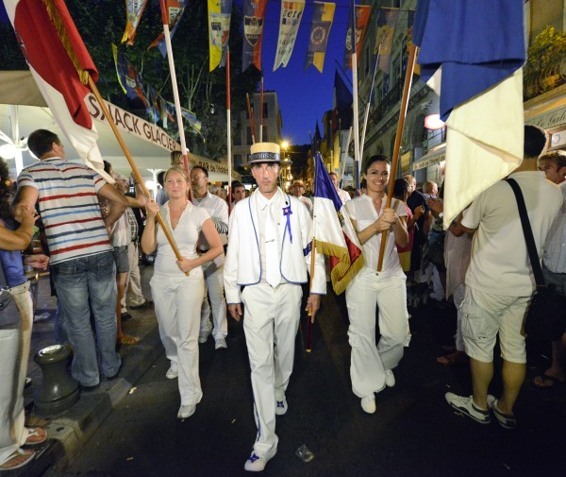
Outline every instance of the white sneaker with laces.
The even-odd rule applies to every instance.
[[[369,414],[373,414],[375,413],[377,408],[376,403],[375,396],[376,395],[372,394],[361,399],[361,406],[364,412],[368,413]]]
[[[501,412],[498,406],[498,401],[493,395],[488,395],[487,400],[488,406],[493,412],[493,414],[497,421],[499,425],[505,429],[511,430],[517,428],[517,422],[514,414],[505,414]]]
[[[264,470],[267,463],[276,453],[276,449],[271,451],[260,455],[253,449],[252,453],[245,463],[244,468],[246,471],[255,472],[259,472]]]
[[[450,392],[445,394],[445,398],[449,405],[459,412],[481,424],[489,424],[491,421],[489,410],[482,410],[475,405],[473,401],[473,396],[460,396]]]

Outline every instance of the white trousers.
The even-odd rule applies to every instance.
[[[396,368],[403,355],[405,345],[408,341],[409,335],[408,317],[406,301],[406,276],[385,276],[365,266],[351,282],[346,291],[346,299],[350,324],[348,331],[349,343],[352,349],[350,370],[353,390],[354,394],[361,398],[382,390],[385,385],[385,370]],[[376,347],[376,304],[379,309],[379,326],[381,337]]]
[[[227,322],[227,308],[224,293],[223,264],[219,268],[213,261],[208,263],[206,267],[203,266],[207,292],[203,300],[201,312],[200,335],[206,335],[210,334],[212,328],[212,334],[215,339],[220,338],[226,338],[228,329]],[[210,321],[211,308],[212,310],[213,328]]]
[[[18,327],[0,329],[0,464],[4,463],[14,451],[24,444],[27,438],[28,432],[25,426],[25,414],[23,393],[27,371],[33,320],[33,307],[31,295],[29,291],[29,281],[12,289],[11,292],[20,316],[20,321]]]
[[[453,294],[453,300],[455,305],[457,309],[457,328],[455,336],[455,346],[457,351],[465,352],[464,341],[462,334],[462,315],[463,317],[462,305],[464,300],[466,287],[465,283],[461,283],[454,289]]]
[[[164,346],[167,358],[171,361],[171,366],[178,368],[178,383],[181,401],[181,405],[198,404],[202,398],[202,392],[199,375],[199,350],[198,346],[199,320],[201,305],[204,294],[204,279],[201,267],[191,271],[189,276],[171,276],[154,273],[150,283],[161,340]]]
[[[122,298],[121,306],[124,313],[127,309],[127,306],[141,306],[146,300],[143,294],[141,284],[141,276],[139,268],[139,259],[138,244],[131,241],[128,247],[128,255],[129,269],[126,290],[126,292]]]
[[[282,284],[275,288],[267,284],[260,284],[245,287],[242,293],[242,299],[245,309],[243,323],[251,370],[251,380],[254,397],[254,412],[258,431],[254,448],[260,456],[277,448],[278,438],[275,433],[276,417],[275,413],[276,401],[282,399],[287,388],[293,367],[294,357],[295,339],[299,324],[302,290],[300,285]]]

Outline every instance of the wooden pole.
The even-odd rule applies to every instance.
[[[229,45],[227,45],[226,62],[226,102],[227,124],[227,155],[228,177],[228,203],[230,212],[232,208],[232,163],[231,140],[231,83],[230,60],[230,52]]]
[[[149,199],[150,195],[146,187],[142,177],[117,127],[114,122],[106,105],[94,81],[90,75],[88,75],[88,83],[91,90],[98,102],[108,123],[111,127],[113,132],[127,159],[131,168],[135,180],[140,186],[145,197]],[[183,258],[174,239],[167,225],[164,221],[160,213],[158,213],[156,218],[163,230],[176,256],[177,260],[181,260]]]
[[[417,53],[417,47],[411,43],[409,50],[409,54],[401,102],[392,158],[391,168],[389,178],[387,198],[385,207],[390,207],[392,199],[395,178],[398,165],[402,138],[409,100],[410,92]],[[381,272],[383,265],[384,255],[386,246],[388,231],[383,231],[381,238],[381,243],[377,267],[377,271]]]

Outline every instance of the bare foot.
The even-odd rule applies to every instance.
[[[19,448],[14,451],[3,464],[0,465],[0,471],[8,471],[17,469],[22,467],[32,461],[35,456],[35,451],[32,450]]]

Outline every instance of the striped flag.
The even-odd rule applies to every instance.
[[[305,6],[305,0],[289,1],[282,0],[281,9],[279,30],[276,53],[274,64],[273,71],[277,70],[281,66],[286,67],[292,54]]]
[[[312,65],[321,73],[323,72],[324,63],[327,45],[330,32],[333,21],[336,5],[335,3],[327,2],[319,2],[315,1],[313,5],[314,10],[305,65],[305,69]]]
[[[313,226],[316,252],[329,256],[331,281],[336,295],[344,292],[349,283],[364,265],[365,261],[362,253],[362,249],[348,213],[343,205],[323,163],[321,155],[317,152],[315,160],[315,185],[313,215]]]
[[[420,0],[415,16],[414,43],[420,47],[421,76],[440,96],[440,113],[447,127],[444,203],[444,223],[445,227],[480,193],[509,174],[522,163],[524,125],[522,87],[522,66],[525,60],[523,4],[515,0],[458,0]]]
[[[226,47],[228,43],[230,31],[230,25],[232,5],[232,0],[208,0],[208,17],[209,39],[209,71],[212,71],[219,66],[225,66],[226,56]]]
[[[138,26],[145,8],[147,4],[147,0],[126,0],[126,4],[127,22],[125,30],[122,38],[120,43],[126,43],[131,47],[134,43],[134,39],[136,32]]]
[[[258,71],[262,71],[261,60],[261,51],[267,0],[244,0],[244,29],[243,31],[244,35],[242,59],[242,71],[245,71],[249,66],[254,65]]]
[[[359,57],[361,51],[361,47],[366,34],[371,14],[371,6],[362,5],[355,7],[356,19],[356,28],[355,35],[356,53]],[[346,36],[345,55],[345,64],[347,68],[351,68],[351,57],[353,50],[351,28],[352,23],[351,18],[352,13],[350,10],[350,19],[348,22],[348,27]]]
[[[170,38],[172,39],[181,19],[188,0],[166,0],[166,6],[168,15],[170,32]],[[159,50],[164,58],[167,56],[167,50],[164,32],[161,32],[156,39],[152,42],[148,48],[148,50],[157,46]]]
[[[87,165],[98,171],[103,171],[103,162],[97,143],[98,134],[87,106],[86,100],[90,90],[81,80],[87,83],[89,75],[95,82],[98,77],[98,72],[66,7],[64,0],[4,0],[4,4],[31,72],[61,131]],[[80,78],[77,69],[82,73]]]

